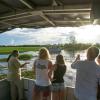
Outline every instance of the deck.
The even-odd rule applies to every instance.
[[[10,86],[9,82],[5,79],[4,80],[0,80],[0,100],[11,100],[10,95]],[[24,88],[24,92],[25,100],[32,100],[32,92],[33,88],[32,88],[34,85],[34,80],[25,78],[22,80]],[[66,87],[66,100],[75,100],[74,97],[74,88],[72,87]]]

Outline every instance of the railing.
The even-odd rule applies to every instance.
[[[11,100],[10,95],[10,86],[9,82],[5,79],[4,80],[0,80],[0,100]],[[25,78],[21,81],[23,81],[24,87],[24,92],[25,100],[32,100],[32,93],[34,84],[34,80],[30,79],[25,79]],[[70,87],[66,87],[66,100],[75,100],[74,97],[74,88]]]

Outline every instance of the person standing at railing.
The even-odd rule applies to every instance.
[[[97,100],[100,100],[100,76],[98,79],[98,83],[97,92]],[[99,66],[100,68],[100,55],[99,55],[96,60],[96,62]]]
[[[50,60],[50,56],[49,51],[45,48],[41,48],[39,52],[39,54],[38,59],[37,59],[34,61],[33,70],[35,72],[36,78],[35,84],[33,90],[33,100],[51,100],[51,93],[50,89],[51,81],[50,81],[52,73],[52,62]]]
[[[100,78],[100,67],[96,64],[95,59],[98,55],[99,53],[99,49],[97,47],[93,46],[92,46],[88,48],[87,53],[87,59],[82,61],[81,59],[80,61],[80,55],[77,56],[75,60],[71,65],[72,68],[77,70],[76,75],[76,79],[75,90],[75,94],[76,100],[97,100],[97,80],[99,76]]]
[[[96,60],[96,62],[100,67],[100,56],[99,54]]]
[[[65,92],[64,79],[65,78],[63,78],[66,72],[66,67],[64,59],[62,55],[60,54],[56,56],[56,62],[53,67],[54,68],[54,72],[52,81],[52,85],[51,89],[52,93],[52,100],[65,100],[65,94],[66,96]]]
[[[19,59],[18,61],[19,52],[17,50],[13,50],[11,54],[9,56],[7,60],[8,64],[8,81],[10,82],[11,92],[11,100],[18,100],[16,99],[20,100],[24,100],[23,93],[23,88],[21,78],[21,72],[20,68],[23,67],[25,67],[23,66],[29,63],[20,64]]]

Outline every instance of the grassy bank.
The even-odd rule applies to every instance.
[[[0,47],[0,54],[7,54],[11,52],[13,51],[11,50],[18,50],[19,52],[32,51],[37,51],[41,48],[39,47],[19,47],[13,46],[15,47]]]
[[[27,78],[34,79],[35,77],[35,73],[34,75],[33,71],[25,71],[23,72],[22,73],[22,77]],[[7,76],[6,74],[5,74],[1,75],[0,76],[0,80],[8,77]]]
[[[35,79],[35,73],[34,75],[33,71],[26,71],[22,72],[22,77],[26,78]]]
[[[21,54],[19,57],[20,60],[30,60],[33,56],[30,54]]]
[[[1,75],[0,76],[0,80],[7,78],[7,75],[5,74]]]
[[[7,60],[7,58],[2,58],[1,57],[0,62],[6,62]]]
[[[19,55],[19,60],[30,60],[33,56],[30,54],[23,54]],[[7,60],[7,58],[2,58],[1,57],[0,62],[6,62]]]

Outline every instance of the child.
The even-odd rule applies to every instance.
[[[50,97],[48,97],[49,96],[50,92],[50,90],[51,80],[50,82],[52,71],[52,62],[48,59],[50,59],[50,55],[48,50],[45,48],[41,48],[40,52],[39,50],[39,55],[38,59],[35,60],[33,69],[34,69],[36,76],[36,80],[33,93],[33,100],[43,100],[43,99],[44,95],[46,97],[44,99],[47,100],[47,97],[50,98]]]
[[[63,77],[66,71],[66,67],[64,59],[62,55],[57,55],[56,59],[56,63],[54,65],[54,74],[52,84],[52,100],[65,100],[65,92],[64,81]]]

